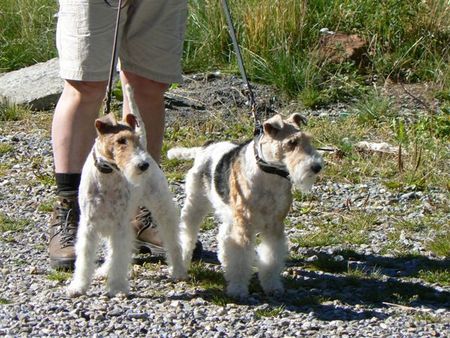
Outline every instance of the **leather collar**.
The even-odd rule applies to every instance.
[[[261,135],[257,135],[254,139],[254,153],[257,164],[260,169],[265,172],[270,174],[274,174],[284,178],[290,180],[289,172],[285,166],[279,166],[270,164],[261,158],[258,151],[259,140],[262,136],[264,134],[259,134]]]
[[[106,161],[107,160],[97,158],[95,148],[92,154],[93,154],[94,164],[95,166],[101,173],[108,174],[112,173],[115,170],[120,171],[118,167],[115,163]]]

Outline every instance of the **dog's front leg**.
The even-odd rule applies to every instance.
[[[245,225],[237,224],[230,225],[222,224],[219,235],[219,258],[223,267],[225,279],[227,282],[227,293],[230,297],[242,299],[248,297],[248,287],[252,272],[252,265],[254,258],[254,234]]]
[[[158,226],[159,233],[161,237],[166,253],[171,277],[175,280],[183,280],[187,279],[187,268],[183,263],[179,238],[179,232],[180,212],[173,200],[166,180],[161,171],[160,175],[154,175],[158,178],[151,184],[152,188],[148,192],[145,197],[145,206],[151,211],[153,219]]]
[[[276,227],[276,230],[268,230],[261,232],[261,236],[262,240],[257,249],[258,255],[258,277],[264,292],[268,295],[279,295],[283,293],[283,287],[280,274],[284,266],[284,259],[287,252],[287,244],[286,237],[284,233],[284,226]]]
[[[90,284],[95,268],[95,261],[98,242],[98,235],[92,228],[88,226],[90,220],[86,220],[81,214],[77,236],[76,247],[75,245],[76,256],[75,269],[73,279],[68,287],[67,292],[69,296],[74,297],[85,294]]]
[[[110,260],[106,262],[108,271],[107,288],[109,296],[113,296],[119,293],[123,293],[127,295],[129,291],[128,271],[131,260],[133,247],[133,240],[134,238],[133,231],[129,224],[126,220],[122,220],[121,224],[110,233],[109,238],[110,243],[109,248],[111,250],[108,254]]]

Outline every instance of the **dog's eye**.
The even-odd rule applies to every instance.
[[[298,143],[297,140],[291,140],[287,142],[287,148],[288,150],[292,150],[296,148],[294,147],[296,147]]]
[[[118,144],[123,145],[127,144],[127,139],[123,137],[122,137],[118,139],[117,142]]]

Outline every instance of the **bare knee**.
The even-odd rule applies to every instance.
[[[83,103],[96,103],[100,104],[104,97],[107,83],[104,81],[84,81],[66,80],[64,88],[64,94],[73,99]]]
[[[127,71],[122,71],[122,78],[123,82],[129,83],[133,89],[134,93],[136,97],[143,97],[148,99],[150,97],[154,98],[158,97],[163,97],[169,86],[169,84],[164,83],[155,81],[138,75]]]

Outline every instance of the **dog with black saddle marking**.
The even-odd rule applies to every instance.
[[[190,263],[202,219],[213,210],[221,223],[218,238],[218,256],[223,268],[227,286],[227,294],[232,297],[243,298],[248,297],[248,287],[251,276],[254,258],[256,235],[259,234],[261,241],[257,248],[258,264],[258,277],[264,292],[269,295],[278,295],[284,292],[280,274],[284,266],[284,259],[287,252],[287,243],[283,222],[289,211],[292,201],[291,186],[306,192],[310,190],[323,166],[322,158],[312,145],[310,136],[301,130],[302,125],[306,124],[306,119],[299,114],[293,114],[285,120],[278,114],[263,122],[263,131],[253,139],[242,144],[223,142],[208,144],[202,147],[186,148],[174,148],[168,151],[168,158],[187,159],[195,159],[193,167],[189,171],[186,178],[186,200],[181,212],[181,222],[180,226],[183,260],[187,268]]]

